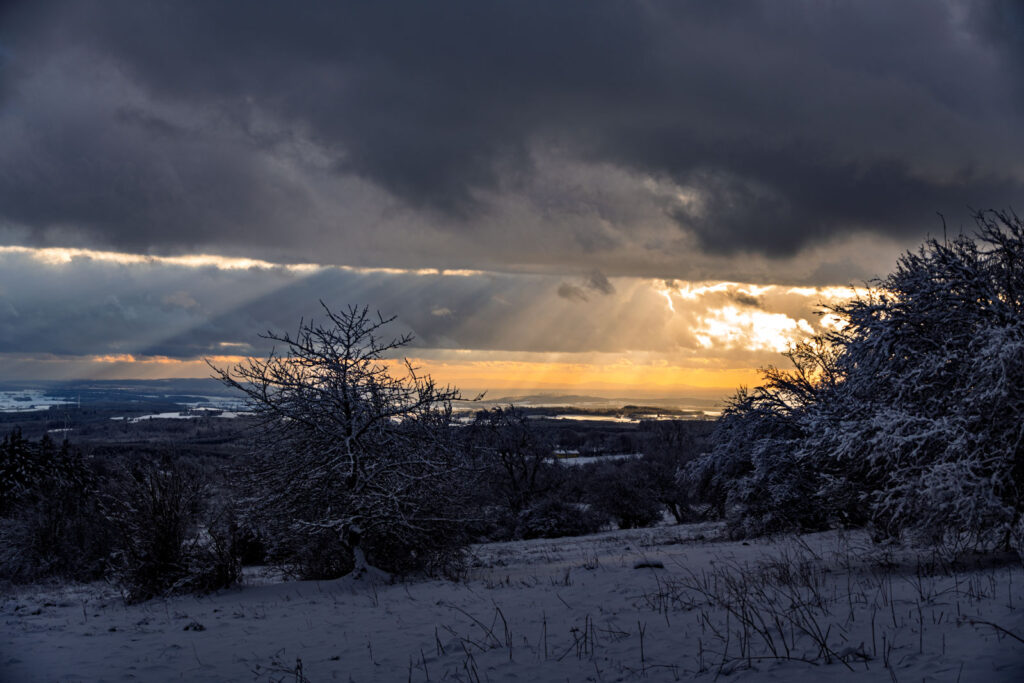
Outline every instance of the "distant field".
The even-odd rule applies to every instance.
[[[178,455],[225,455],[243,450],[243,437],[247,432],[244,407],[239,396],[213,379],[207,380],[176,380],[0,384],[0,432],[19,427],[28,438],[38,438],[47,433],[54,439],[67,439],[77,445],[125,453],[171,447]],[[702,399],[654,399],[640,403],[586,396],[533,395],[505,397],[479,401],[459,401],[454,405],[457,424],[470,424],[477,412],[514,404],[541,432],[546,432],[557,449],[574,452],[586,457],[640,453],[646,436],[645,422],[664,420],[710,421],[717,415],[716,402]],[[243,417],[240,423],[231,418]]]

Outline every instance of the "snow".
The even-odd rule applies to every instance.
[[[555,462],[561,465],[568,466],[580,466],[600,462],[605,462],[622,460],[637,459],[643,457],[643,454],[637,453],[625,453],[623,454],[613,454],[592,456],[558,457],[547,460],[550,462]]]
[[[473,546],[466,578],[457,582],[425,580],[391,584],[383,576],[315,582],[281,582],[268,575],[250,585],[204,597],[182,596],[129,606],[107,585],[8,587],[0,591],[0,680],[33,681],[79,680],[300,681],[549,681],[714,680],[723,674],[736,681],[1024,681],[1024,643],[998,629],[1024,635],[1024,573],[1020,561],[976,564],[951,572],[926,573],[921,567],[934,556],[871,546],[861,534],[826,533],[746,543],[709,541],[722,527],[705,524],[603,533],[585,537]],[[740,603],[728,623],[721,602],[713,604],[685,585],[710,587],[726,597],[728,577],[747,577],[739,584],[748,605],[771,605],[772,591],[785,590],[788,615],[809,614],[827,634],[830,664],[809,638],[797,635],[792,660],[766,657],[766,644],[748,627],[745,657]],[[725,659],[715,631],[730,634]],[[776,634],[777,647],[790,636]]]
[[[186,410],[165,412],[150,414],[134,417],[115,416],[109,419],[116,421],[125,420],[129,423],[137,423],[154,419],[196,419],[204,417],[211,417],[227,419],[231,419],[251,413],[244,411],[226,411],[217,409],[205,408],[192,408]]]
[[[630,423],[638,421],[638,419],[631,417],[612,415],[573,414],[572,414],[559,414],[550,419],[574,421],[595,422]],[[539,419],[543,419],[547,416],[530,416]]]
[[[51,406],[70,404],[66,399],[52,397],[41,391],[33,390],[20,390],[18,391],[0,391],[0,412],[27,412],[48,410]]]

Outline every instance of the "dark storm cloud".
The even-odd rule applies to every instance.
[[[594,270],[582,280],[581,286],[565,282],[559,283],[557,290],[558,296],[569,301],[580,302],[589,302],[588,290],[595,291],[605,296],[615,294],[615,287],[601,271]]]
[[[992,2],[978,3],[972,6],[970,17],[977,31],[991,39],[993,47],[1001,53],[1001,57],[1007,68],[1012,69],[1018,78],[1006,84],[1024,103],[1024,4],[1016,0],[993,0]]]
[[[615,287],[601,271],[595,270],[587,277],[587,287],[597,291],[604,295],[609,295],[615,293]]]
[[[685,253],[693,243],[673,243],[672,234],[693,236],[704,251],[722,255],[751,250],[778,257],[858,231],[915,239],[936,226],[935,211],[963,217],[965,208],[1019,204],[1024,191],[1021,79],[1021,12],[1011,1],[653,2],[384,3],[200,3],[112,2],[26,3],[0,16],[0,223],[33,244],[78,239],[134,250],[268,249],[299,241],[321,244],[325,260],[394,263],[412,236],[451,235],[447,253],[503,254],[511,250],[505,233],[511,223],[526,236],[510,264],[527,265],[574,259],[575,272],[598,250],[611,255],[652,221],[639,204],[664,217],[667,234],[639,241],[649,254]],[[627,192],[612,205],[597,191],[580,205],[544,194],[538,158],[625,170],[658,185],[658,192]],[[568,177],[567,185],[586,185],[587,178]]]
[[[563,282],[558,285],[557,292],[558,296],[569,301],[583,302],[587,302],[589,299],[585,292],[581,287],[568,283]]]
[[[741,305],[756,308],[762,308],[762,302],[757,297],[737,292],[732,294],[731,298],[737,303]]]

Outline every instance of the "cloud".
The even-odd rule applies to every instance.
[[[586,290],[594,291],[606,296],[614,294],[616,290],[614,286],[602,272],[595,270],[582,279],[581,285],[572,284],[565,282],[560,283],[557,289],[558,296],[569,301],[580,302],[586,302],[590,300]]]
[[[410,355],[431,351],[558,354],[647,352],[685,357],[698,353],[738,353],[754,367],[773,358],[741,354],[778,347],[780,337],[770,330],[794,330],[801,319],[817,324],[814,312],[820,302],[849,294],[851,290],[719,282],[664,281],[646,278],[617,278],[615,288],[594,300],[590,289],[547,274],[480,273],[449,275],[420,270],[358,270],[333,267],[293,268],[272,264],[249,268],[144,260],[78,257],[66,261],[38,258],[29,250],[0,252],[0,348],[9,353],[84,356],[129,355],[183,360],[227,353],[265,354],[270,348],[258,335],[268,330],[293,330],[299,319],[321,318],[320,299],[335,308],[362,303],[386,315],[397,314],[396,333],[411,331],[416,339]],[[773,322],[761,333],[755,329],[762,320]],[[759,306],[737,305],[755,298]],[[757,344],[741,341],[759,335]],[[709,348],[699,336],[713,339]]]
[[[761,302],[757,297],[741,292],[736,292],[731,294],[731,298],[737,303],[747,307],[760,308],[761,306]]]
[[[605,274],[729,279],[753,262],[758,278],[777,262],[809,258],[843,265],[846,246],[880,236],[902,247],[937,229],[936,210],[955,224],[968,221],[966,207],[1006,207],[1024,196],[1024,173],[1016,151],[1023,146],[1019,10],[1011,0],[826,3],[781,2],[601,2],[453,3],[324,3],[288,9],[275,2],[171,4],[127,1],[106,3],[38,2],[7,9],[0,33],[0,150],[0,241],[37,245],[98,246],[139,253],[214,253],[359,265],[472,268],[569,274],[596,268]],[[851,264],[842,279],[877,275],[863,264]]]
[[[557,291],[558,296],[570,301],[581,302],[587,302],[589,299],[585,292],[581,287],[563,282],[559,284]]]
[[[178,290],[170,294],[165,295],[161,301],[166,305],[186,309],[190,309],[199,305],[197,301],[187,292],[183,290]]]
[[[588,276],[586,284],[588,288],[595,290],[605,295],[610,295],[615,292],[615,288],[605,275],[598,270],[595,270]]]

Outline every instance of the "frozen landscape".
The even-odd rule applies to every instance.
[[[323,304],[324,323],[300,323],[297,334],[267,332],[284,350],[216,372],[221,382],[247,398],[247,414],[232,420],[179,420],[182,410],[116,420],[87,406],[65,417],[89,451],[13,429],[0,441],[0,573],[3,591],[0,678],[15,681],[518,681],[739,680],[1024,681],[1024,564],[1024,430],[1024,224],[1015,214],[980,213],[977,236],[926,242],[870,293],[830,309],[844,324],[787,348],[793,369],[765,368],[761,386],[737,391],[714,424],[675,412],[673,420],[634,419],[651,409],[625,405],[619,410],[495,407],[476,411],[471,422],[454,421],[458,392],[407,366],[399,375],[384,360],[413,339],[379,331],[394,321],[354,305],[335,312]]]
[[[744,542],[713,541],[721,526],[704,524],[609,532],[583,537],[472,546],[466,576],[456,581],[426,580],[392,583],[383,575],[325,581],[281,581],[254,573],[242,587],[204,596],[183,596],[128,605],[106,584],[3,589],[0,679],[7,681],[185,680],[194,681],[605,681],[656,680],[831,681],[1024,681],[1024,571],[1018,558],[987,558],[979,564],[944,565],[935,553],[874,546],[860,533],[826,533]]]
[[[71,681],[447,682],[720,681],[939,683],[1024,683],[1024,217],[1024,0],[743,0],[247,2],[0,0],[0,683]]]

